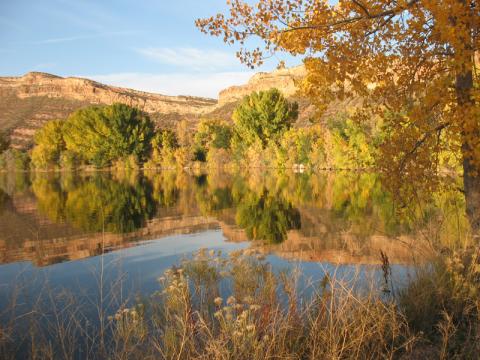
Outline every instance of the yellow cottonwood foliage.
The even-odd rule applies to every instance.
[[[479,47],[480,2],[473,0],[343,0],[333,2],[326,0],[258,0],[254,1],[228,0],[228,13],[197,20],[196,25],[206,34],[223,37],[224,42],[241,45],[237,56],[250,67],[262,64],[263,60],[275,52],[286,52],[303,58],[308,74],[301,88],[316,104],[321,112],[331,101],[355,96],[363,99],[362,111],[358,116],[382,116],[390,132],[382,149],[379,166],[396,170],[410,179],[430,177],[439,171],[439,153],[449,152],[464,161],[464,170],[469,184],[478,183],[477,173],[480,166],[480,116],[478,80],[475,57]],[[261,45],[256,41],[251,42],[250,38],[259,38]],[[390,176],[398,181],[399,176]]]

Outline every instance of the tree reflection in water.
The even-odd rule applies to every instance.
[[[434,193],[425,192],[422,197],[418,196],[407,204],[399,202],[385,189],[379,176],[372,173],[326,173],[314,174],[270,173],[242,175],[217,172],[195,175],[183,172],[165,171],[141,174],[135,173],[120,175],[116,173],[101,172],[83,176],[74,173],[50,174],[35,174],[30,178],[19,180],[6,176],[0,177],[0,202],[20,197],[27,198],[33,194],[38,212],[54,222],[65,223],[84,231],[122,233],[132,232],[145,226],[149,219],[171,216],[185,217],[203,215],[243,228],[249,240],[262,240],[278,244],[286,239],[289,230],[297,230],[311,237],[322,229],[322,234],[352,233],[359,239],[365,239],[377,234],[393,237],[409,234],[413,236],[426,231],[429,238],[441,242],[460,241],[468,236],[468,222],[465,216],[462,195],[455,185]],[[321,235],[324,241],[329,237]]]
[[[156,204],[153,197],[152,184],[143,177],[138,177],[132,182],[115,179],[105,174],[96,174],[75,181],[67,182],[62,182],[60,177],[38,177],[33,182],[32,187],[38,202],[39,211],[48,216],[51,220],[56,221],[62,220],[77,228],[87,231],[106,231],[114,233],[123,233],[130,232],[143,227],[147,220],[151,219],[156,213]]]
[[[239,227],[244,228],[249,239],[256,240],[265,240],[271,243],[282,243],[286,238],[288,230],[299,229],[301,225],[300,215],[299,211],[288,202],[278,197],[266,190],[260,195],[250,192],[244,195],[237,205],[236,221]]]

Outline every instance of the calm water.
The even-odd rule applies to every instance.
[[[346,271],[355,267],[378,270],[380,251],[384,251],[399,274],[403,273],[428,250],[432,242],[459,241],[464,236],[466,223],[463,213],[463,201],[456,191],[432,195],[430,202],[399,209],[392,197],[383,187],[377,175],[368,173],[273,174],[228,174],[224,173],[192,174],[171,172],[136,174],[97,172],[88,174],[0,174],[0,305],[5,306],[20,283],[25,294],[24,301],[28,305],[46,286],[59,292],[66,288],[84,299],[98,295],[99,271],[103,269],[102,282],[121,286],[121,296],[148,294],[158,289],[157,279],[166,269],[201,248],[218,249],[224,252],[251,247],[267,255],[270,262],[277,268],[299,265],[307,275],[319,278],[327,271]]]

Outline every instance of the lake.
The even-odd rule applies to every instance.
[[[12,296],[21,296],[24,312],[48,289],[58,294],[66,290],[78,298],[89,299],[97,297],[102,286],[116,287],[120,300],[137,295],[147,296],[158,289],[158,279],[164,271],[202,248],[220,250],[224,253],[242,249],[252,249],[261,254],[277,269],[299,267],[308,276],[319,280],[327,272],[371,271],[379,279],[382,252],[387,255],[394,274],[403,279],[410,268],[426,258],[432,246],[444,243],[461,242],[467,232],[462,197],[455,191],[444,191],[431,197],[428,202],[399,207],[393,196],[385,190],[378,174],[363,172],[326,172],[314,174],[262,172],[228,173],[224,172],[196,173],[167,171],[163,172],[129,173],[119,172],[7,174],[0,175],[0,302],[3,309],[12,301]]]

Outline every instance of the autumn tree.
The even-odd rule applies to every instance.
[[[195,145],[203,148],[207,150],[211,148],[222,149],[227,149],[230,147],[230,143],[232,135],[232,130],[231,126],[220,120],[204,119],[199,124],[196,132],[194,138]]]
[[[342,0],[335,2],[324,0],[258,0],[254,1],[230,0],[228,13],[197,20],[197,25],[203,32],[221,37],[229,44],[238,43],[241,48],[237,54],[243,62],[252,67],[261,64],[266,56],[279,50],[304,58],[307,75],[302,87],[321,111],[332,100],[356,96],[363,99],[362,111],[383,116],[388,111],[387,124],[390,128],[390,136],[383,150],[380,165],[398,173],[389,179],[400,179],[400,185],[422,178],[432,182],[439,170],[439,153],[445,150],[457,155],[463,166],[463,176],[468,214],[474,229],[480,229],[480,116],[478,79],[476,55],[479,49],[480,3],[475,0]],[[253,37],[259,37],[263,45],[251,49],[249,40]]]
[[[54,166],[58,165],[62,153],[65,149],[65,142],[63,138],[63,128],[64,122],[61,120],[53,120],[46,124],[36,132],[34,137],[35,145],[34,149],[32,151],[31,158],[33,166],[37,168],[45,168],[49,166]]]

